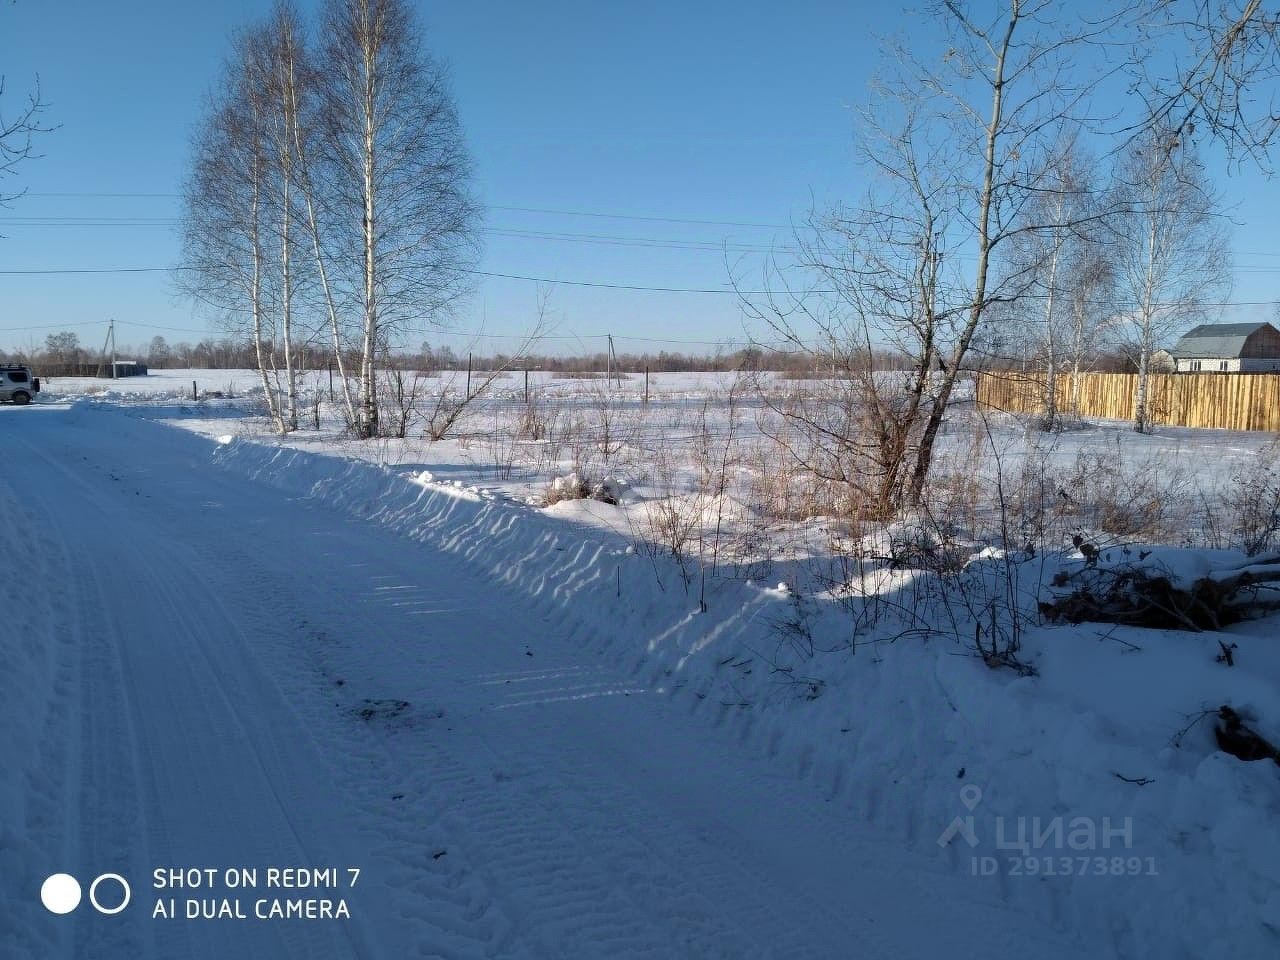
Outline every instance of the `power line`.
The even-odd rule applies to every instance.
[[[700,225],[771,229],[792,229],[793,225],[743,221],[730,221],[706,219],[635,215],[590,211],[502,205],[490,205],[490,209],[510,211],[595,218]]]
[[[73,327],[84,327],[97,326],[111,321],[74,321],[49,324],[9,327],[0,327],[0,333],[8,333],[41,330],[61,330]],[[130,326],[174,332],[197,334],[208,334],[212,331],[203,329],[167,326],[124,320],[116,320],[116,324],[122,326]]]
[[[79,321],[67,323],[34,325],[0,328],[0,333],[19,332],[36,330],[57,329],[63,329],[69,327],[75,327],[96,326],[104,321]]]
[[[551,284],[651,292],[700,294],[763,295],[769,291],[740,291],[730,288],[686,288],[557,279],[477,270],[463,270],[465,274],[485,277]],[[129,274],[163,272],[191,269],[180,267],[65,268],[0,269],[0,275],[10,276],[76,275],[81,274]],[[810,291],[815,292],[836,292],[832,291]]]
[[[44,192],[30,191],[22,195],[26,197],[92,198],[177,198],[182,195],[177,193],[154,192]]]
[[[0,269],[0,275],[56,275],[79,274],[120,274],[166,272],[175,269],[184,269],[179,267],[172,268],[164,267],[140,267],[136,268],[52,268],[30,269]]]
[[[116,320],[117,325],[130,326],[174,332],[205,334],[212,332],[205,329],[187,328],[152,324],[143,322],[124,320]]]
[[[748,252],[768,253],[777,251],[796,252],[795,247],[772,247],[723,241],[705,241],[701,240],[619,236],[594,234],[558,233],[546,231],[535,231],[494,227],[484,228],[481,232],[496,236],[530,239],[685,250],[701,250],[711,252]]]
[[[467,274],[492,278],[516,280],[521,281],[592,288],[614,289],[647,292],[694,294],[765,295],[770,291],[742,291],[731,288],[685,288],[590,281],[568,280],[476,270],[465,270]],[[819,292],[834,293],[834,290],[815,290],[810,292]]]
[[[791,292],[784,290],[742,290],[731,287],[711,288],[676,287],[594,281],[572,280],[470,269],[459,271],[468,275],[545,284],[662,293],[744,296],[793,296]],[[180,271],[193,268],[177,266],[169,267],[0,269],[0,276],[25,276],[99,274],[129,274]],[[1218,301],[1202,303],[1201,307],[1273,306],[1280,305],[1280,300]],[[842,291],[830,288],[808,288],[794,295],[835,294]],[[1110,300],[1091,300],[1091,304],[1097,306],[1125,307],[1131,305],[1126,302]],[[1024,299],[1045,299],[1045,294],[1025,294]],[[1157,303],[1154,307],[1165,307],[1173,304]]]
[[[752,221],[740,221],[629,214],[603,211],[590,211],[530,206],[491,204],[488,209],[516,212],[603,219],[713,226],[721,226],[760,229],[792,229],[793,225]],[[33,197],[84,198],[179,198],[182,194],[158,192],[29,192],[24,196]]]
[[[729,241],[625,236],[529,230],[509,227],[481,227],[479,233],[504,238],[677,250],[711,252],[756,253],[797,252],[797,248],[790,246],[771,246]],[[112,217],[8,217],[0,218],[0,227],[37,228],[86,228],[171,227],[179,225],[180,221],[173,218]]]

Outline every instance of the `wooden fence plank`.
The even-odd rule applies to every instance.
[[[1280,432],[1280,374],[1189,373],[1185,374],[1151,374],[1148,387],[1149,414],[1153,422],[1165,425],[1252,431]],[[1092,418],[1133,420],[1138,378],[1135,374],[1082,373],[1078,386],[1079,410],[1072,410],[1073,387],[1071,374],[1060,375],[1058,385],[1059,408],[1063,413]],[[1004,373],[983,373],[978,376],[976,399],[981,406],[1016,413],[1042,413],[1043,378],[1032,374]]]

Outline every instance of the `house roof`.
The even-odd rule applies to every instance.
[[[1266,322],[1254,323],[1206,324],[1197,326],[1186,333],[1170,351],[1174,356],[1214,359],[1227,359],[1241,356],[1249,336],[1264,328],[1276,329]]]

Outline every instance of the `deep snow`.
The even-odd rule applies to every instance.
[[[871,637],[810,658],[780,651],[789,626],[808,616],[820,636],[843,629],[835,611],[778,583],[714,582],[702,613],[671,564],[632,549],[626,537],[580,524],[581,503],[538,510],[488,485],[464,485],[235,437],[220,444],[104,404],[71,403],[0,412],[18,468],[0,478],[0,516],[33,553],[7,557],[6,612],[25,629],[0,635],[7,776],[0,791],[1,948],[16,956],[659,956],[1256,957],[1280,948],[1280,851],[1273,826],[1280,804],[1280,778],[1272,764],[1244,764],[1217,751],[1204,711],[1225,701],[1280,717],[1280,662],[1271,621],[1235,627],[1238,667],[1217,664],[1215,636],[1098,628],[1036,629],[1025,643],[1037,677],[990,670],[957,640]],[[151,920],[153,866],[258,865],[362,866],[348,921]],[[35,897],[46,874],[63,870],[86,877],[111,869],[135,878],[135,904],[120,917],[49,915]]]

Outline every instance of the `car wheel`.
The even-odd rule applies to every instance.
[[[15,405],[25,405],[29,403],[31,398],[29,394],[23,391],[17,391],[12,396],[12,400]]]

